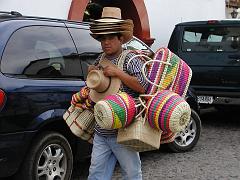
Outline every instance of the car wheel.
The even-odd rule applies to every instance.
[[[21,172],[21,179],[28,180],[46,180],[50,179],[55,180],[70,180],[73,166],[73,157],[71,147],[66,138],[62,135],[58,133],[54,132],[44,132],[35,139],[30,151],[27,156],[23,164]]]
[[[193,110],[191,110],[191,118],[189,123],[183,131],[179,132],[176,136],[174,141],[170,143],[167,144],[167,148],[173,152],[186,152],[192,150],[193,148],[197,143],[199,139],[201,132],[201,121],[199,115]]]

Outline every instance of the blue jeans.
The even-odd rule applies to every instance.
[[[93,142],[93,147],[91,159],[91,164],[90,166],[88,180],[111,180],[117,160],[118,160],[119,163],[121,167],[122,174],[125,180],[142,180],[141,163],[139,153],[127,148],[123,145],[117,143],[117,138],[115,137],[104,137],[97,134],[95,134]]]

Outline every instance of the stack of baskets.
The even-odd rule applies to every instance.
[[[89,95],[89,90],[86,86],[79,91],[80,92],[75,93],[72,97],[71,105],[65,113],[64,112],[63,118],[69,127],[73,134],[79,137],[84,140],[91,142],[92,142],[95,124],[96,123],[94,118],[93,109],[95,103],[90,100],[88,93]]]
[[[190,119],[191,111],[189,106],[187,102],[183,99],[186,94],[191,80],[192,74],[191,68],[180,58],[169,50],[168,48],[161,48],[157,50],[154,56],[154,61],[150,64],[146,78],[149,83],[146,95],[152,95],[153,98],[151,100],[147,100],[148,102],[148,109],[146,113],[148,118],[148,120],[152,127],[160,128],[163,131],[161,139],[161,144],[171,142],[175,139],[175,135],[187,125]],[[181,118],[173,117],[170,118],[166,111],[162,111],[159,115],[159,111],[154,116],[154,111],[156,108],[157,105],[162,109],[171,109],[168,113],[177,114]],[[169,120],[176,122],[177,118],[179,120],[175,127],[179,127],[174,130],[166,126]],[[179,104],[174,107],[171,101],[175,101],[175,104]],[[173,96],[172,92],[177,93]],[[148,62],[144,63],[148,65]],[[166,89],[168,91],[162,91]],[[161,101],[161,104],[157,104]],[[169,100],[166,102],[167,98]],[[164,118],[164,116],[169,118]],[[172,96],[171,98],[168,96]]]
[[[131,110],[135,106],[132,98],[125,93],[112,95],[105,98],[104,100],[97,103],[94,108],[94,112],[96,121],[102,128],[111,129],[119,129],[118,131],[117,142],[137,151],[145,151],[157,149],[160,147],[160,143],[170,142],[174,140],[176,134],[185,128],[190,119],[191,112],[190,107],[184,98],[190,82],[191,76],[191,70],[186,63],[168,49],[166,48],[160,48],[155,54],[154,59],[146,62],[143,67],[142,71],[145,73],[145,66],[151,62],[148,70],[148,74],[144,76],[149,83],[146,95],[140,95],[140,102],[142,102],[142,107],[145,107],[145,112],[144,116],[135,114],[136,111]],[[129,112],[134,113],[129,116]]]
[[[160,148],[160,142],[161,132],[160,130],[151,128],[142,116],[136,117],[136,105],[134,100],[131,96],[124,92],[120,93],[108,96],[102,100],[97,102],[94,108],[94,113],[96,122],[99,126],[106,129],[118,129],[117,142],[135,150],[136,151],[146,151]]]
[[[99,101],[96,104],[89,99],[89,89],[84,88],[73,96],[72,105],[64,115],[64,118],[74,134],[86,140],[92,137],[94,126],[96,122],[100,127],[107,129],[118,129],[117,142],[137,151],[145,151],[157,149],[159,148],[161,143],[167,143],[172,141],[175,139],[175,135],[186,127],[190,119],[191,111],[190,107],[184,98],[186,94],[191,78],[192,72],[189,66],[182,60],[168,49],[166,48],[160,48],[155,54],[153,60],[147,61],[142,68],[143,75],[146,71],[145,67],[149,64],[148,73],[144,75],[149,84],[147,91],[145,95],[140,95],[139,100],[143,106],[139,106],[144,110],[137,110],[138,105],[136,105],[134,99],[126,93],[121,92],[113,95],[110,95]],[[144,116],[138,112],[145,112]]]

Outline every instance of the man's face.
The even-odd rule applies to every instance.
[[[122,47],[123,38],[121,35],[120,38],[115,34],[111,34],[109,35],[102,35],[99,40],[100,40],[103,51],[108,55],[115,55],[119,53],[120,51],[121,53]]]

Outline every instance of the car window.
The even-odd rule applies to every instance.
[[[71,37],[66,28],[60,27],[36,26],[31,26],[29,27],[25,27],[18,30],[12,35],[9,41],[6,46],[5,50],[3,54],[1,65],[1,71],[6,74],[24,77],[39,78],[79,78],[83,77],[80,62],[78,58],[76,49],[72,41]]]
[[[184,29],[184,33],[182,41],[182,50],[185,51],[197,51],[216,52],[226,51],[230,52],[239,51],[240,49],[240,27],[208,27],[203,26],[205,27],[185,27]]]
[[[132,40],[127,43],[126,42],[127,49],[134,50],[148,50],[148,48],[143,44],[139,41],[135,40],[137,39],[132,39]]]
[[[94,63],[94,62],[102,51],[102,49],[100,44],[101,43],[97,41],[92,37],[90,35],[90,31],[86,29],[74,28],[69,28],[69,30],[74,40],[75,44],[76,45],[79,57],[82,67],[83,75],[84,73],[84,78],[86,78],[88,71],[88,67],[89,65]]]
[[[69,28],[69,30],[74,40],[75,44],[76,45],[80,60],[85,62],[86,63],[92,64],[95,60],[98,55],[102,52],[102,49],[100,43],[90,36],[90,34],[89,30],[85,29],[71,28]]]
[[[142,53],[151,57],[154,53],[154,51],[148,46],[140,40],[135,37],[133,38],[128,42],[124,44],[123,43],[123,48],[125,49],[132,50],[136,50],[141,52]]]

